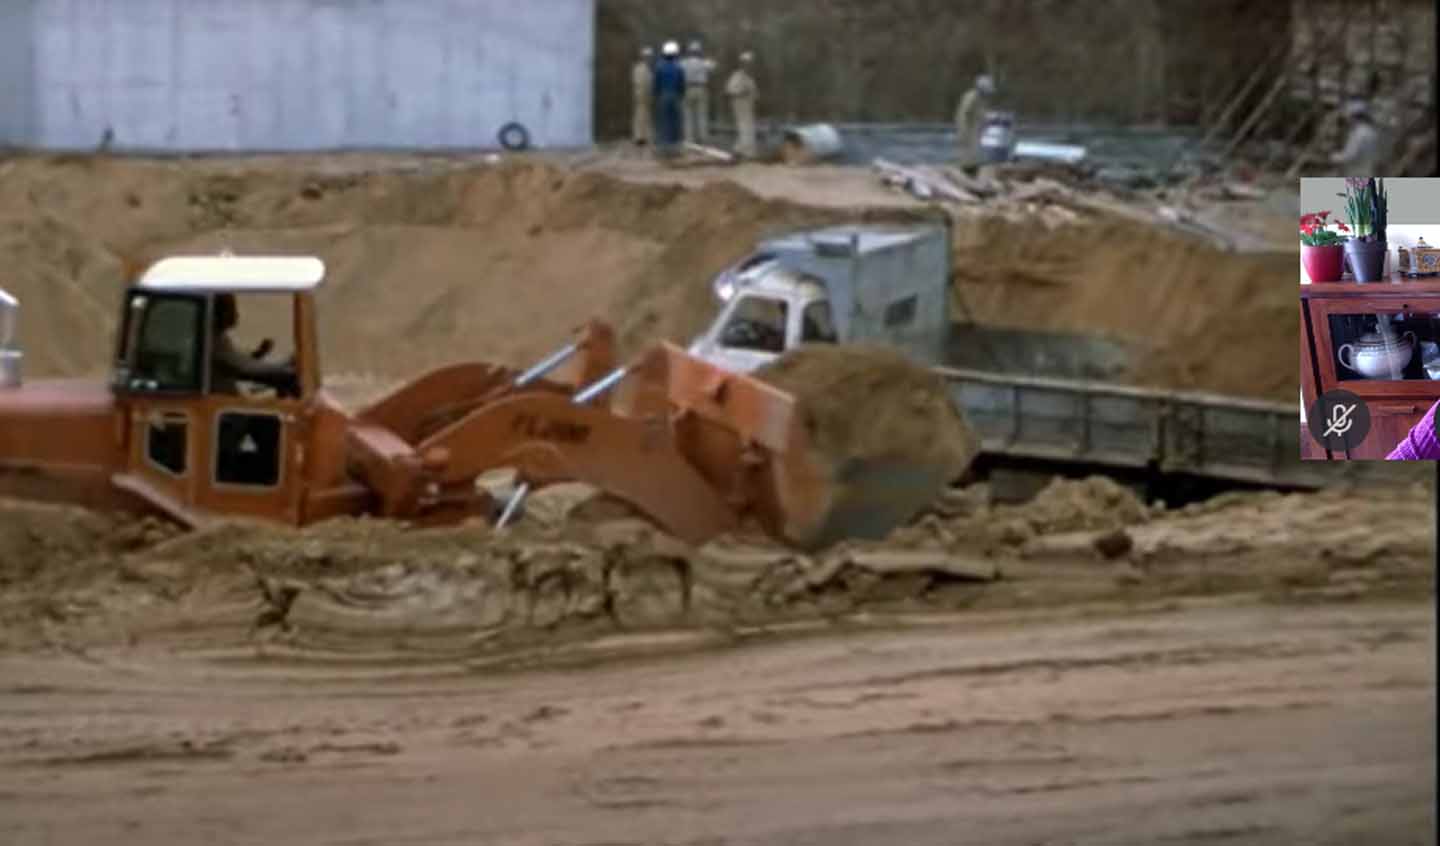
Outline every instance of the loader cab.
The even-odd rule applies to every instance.
[[[112,388],[122,414],[127,453],[125,470],[114,483],[188,524],[206,513],[228,513],[297,522],[304,488],[298,476],[305,454],[307,408],[320,389],[314,295],[324,277],[324,264],[314,257],[226,256],[169,257],[154,264],[126,292],[121,313]],[[242,372],[224,365],[238,353],[255,362]]]
[[[710,328],[691,347],[691,353],[731,371],[749,372],[761,367],[800,344],[840,342],[830,301],[823,283],[818,279],[770,261],[751,269],[741,283],[732,288],[727,302]]]

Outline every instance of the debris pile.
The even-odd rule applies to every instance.
[[[1192,194],[1163,190],[1142,192],[1102,171],[1090,172],[1079,167],[1047,163],[1020,163],[991,166],[972,176],[958,167],[934,165],[902,165],[879,157],[871,165],[882,183],[922,199],[962,209],[980,209],[1016,222],[1039,222],[1047,229],[1055,229],[1095,215],[1109,215],[1147,225],[1175,230],[1209,242],[1221,250],[1231,251],[1237,248],[1235,236],[1204,221],[1189,205],[1194,197],[1211,201],[1256,199],[1263,194],[1256,188],[1238,183],[1223,183]]]

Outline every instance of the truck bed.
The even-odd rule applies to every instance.
[[[981,437],[983,452],[1010,457],[1197,476],[1230,481],[1300,489],[1327,487],[1341,482],[1383,477],[1395,467],[1388,462],[1318,462],[1299,459],[1299,406],[1199,393],[1175,392],[1084,380],[1058,379],[945,367],[936,368],[949,384],[953,398]]]

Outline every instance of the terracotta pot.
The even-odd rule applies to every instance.
[[[1357,283],[1380,281],[1383,277],[1388,249],[1385,241],[1364,242],[1351,240],[1344,243],[1345,263]]]
[[[1309,246],[1301,244],[1302,265],[1312,283],[1340,281],[1341,276],[1344,247],[1340,244],[1328,246]]]

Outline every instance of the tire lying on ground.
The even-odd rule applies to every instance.
[[[828,505],[819,515],[794,515],[781,530],[786,540],[802,548],[817,549],[848,538],[880,539],[935,501],[949,484],[964,474],[979,452],[980,440],[949,396],[944,379],[895,349],[865,345],[815,345],[798,347],[753,374],[756,378],[790,394],[808,439],[812,462],[831,493]]]

